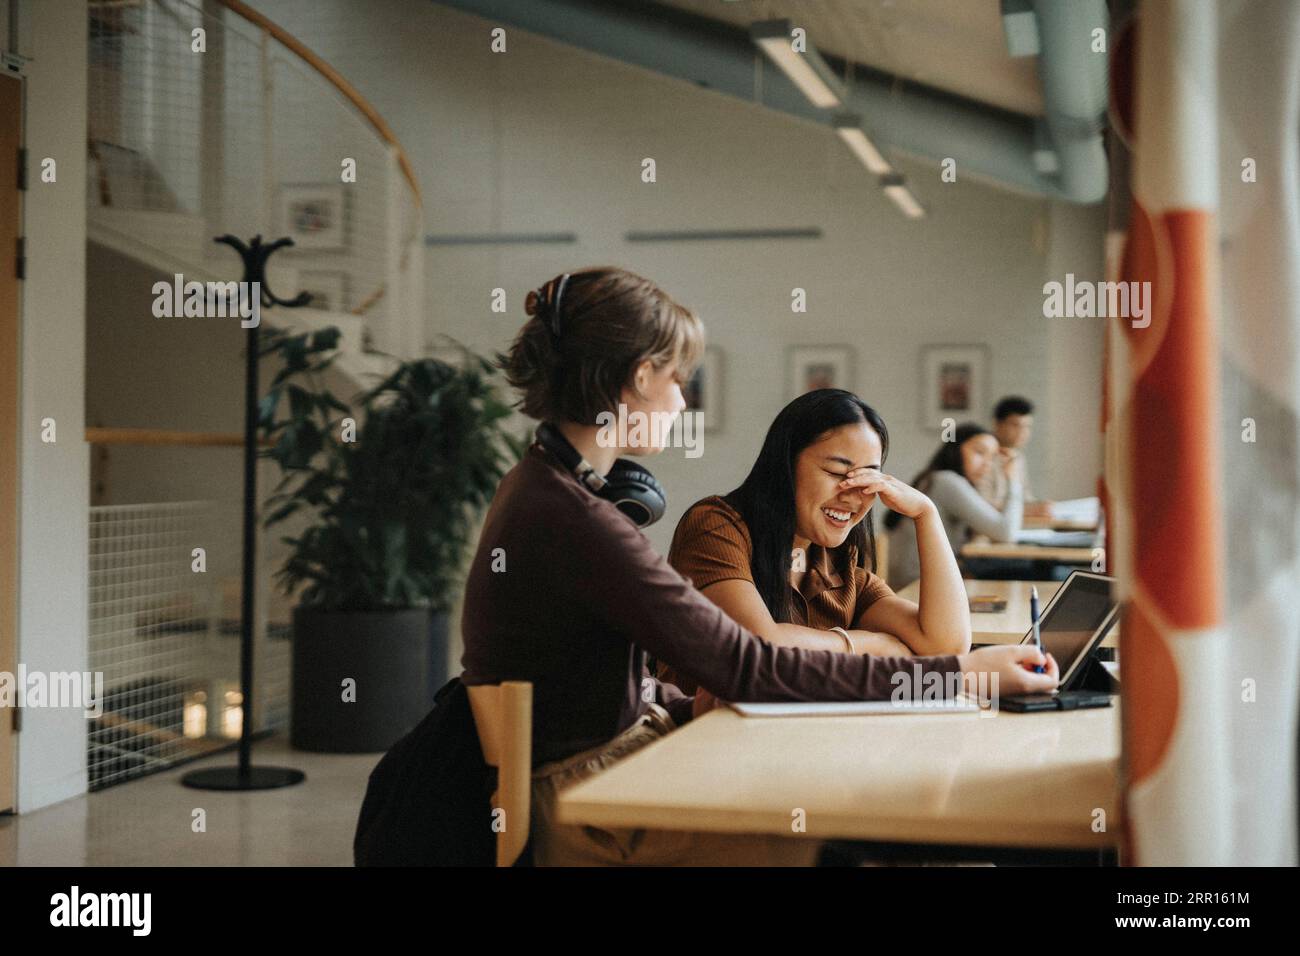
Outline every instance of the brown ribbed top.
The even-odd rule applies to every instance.
[[[753,583],[751,534],[742,516],[720,496],[711,496],[696,503],[682,517],[675,532],[668,558],[671,565],[700,590],[720,581],[738,579]],[[858,564],[855,549],[848,554],[849,577],[836,571],[832,553],[814,543],[806,556],[807,570],[797,590],[792,586],[792,623],[819,629],[838,627],[849,629],[859,628],[862,615],[871,604],[894,593],[883,579]],[[671,668],[663,668],[660,673],[664,680],[675,683],[686,693],[694,693],[696,688],[693,682]]]

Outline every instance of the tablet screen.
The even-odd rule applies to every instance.
[[[1114,609],[1113,582],[1107,578],[1090,576],[1076,573],[1065,584],[1055,600],[1040,619],[1040,632],[1043,649],[1054,656],[1059,666],[1062,686],[1082,656],[1088,651],[1094,635]],[[1032,642],[1032,628],[1025,641]]]

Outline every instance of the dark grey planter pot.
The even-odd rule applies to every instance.
[[[432,709],[435,692],[447,681],[448,614],[421,609],[374,612],[339,612],[297,607],[293,613],[291,712],[291,743],[294,748],[314,752],[354,753],[386,751]],[[344,680],[355,680],[355,702],[344,701]]]

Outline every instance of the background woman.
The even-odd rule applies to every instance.
[[[1000,459],[998,439],[989,430],[977,424],[967,423],[957,427],[953,441],[942,444],[923,471],[913,480],[913,485],[928,496],[937,507],[952,551],[957,554],[972,534],[982,534],[997,542],[1013,541],[1020,530],[1023,519],[1023,488],[1014,459]],[[891,538],[889,580],[897,586],[906,585],[925,573],[911,535],[896,530]],[[1005,469],[1008,496],[1001,511],[981,496],[975,486],[994,466]],[[886,529],[898,529],[906,514],[895,511],[885,517]]]

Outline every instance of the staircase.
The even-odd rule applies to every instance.
[[[239,257],[216,236],[295,238],[296,245],[272,256],[265,281],[281,300],[312,292],[311,307],[265,310],[263,323],[297,331],[339,327],[341,350],[321,382],[344,401],[377,383],[397,360],[423,353],[421,196],[404,151],[380,116],[342,77],[289,34],[238,0],[89,0],[88,256],[88,339],[131,344],[112,355],[87,349],[88,376],[103,383],[98,394],[123,398],[86,432],[93,447],[92,481],[89,652],[92,669],[105,674],[107,711],[89,726],[87,760],[94,789],[129,780],[228,745],[240,733],[243,434],[232,429],[241,420],[244,336],[173,324],[154,330],[150,291],[155,281],[227,282],[242,278]],[[288,719],[291,598],[270,584],[288,549],[276,534],[257,532],[252,633],[257,675],[250,703],[254,733],[285,727]],[[207,551],[204,574],[191,567],[196,543]],[[170,375],[165,386],[149,376]]]
[[[212,242],[217,235],[293,237],[296,244],[270,259],[267,281],[282,299],[306,290],[316,294],[312,307],[268,313],[269,322],[303,330],[335,325],[343,332],[337,367],[363,388],[393,365],[394,357],[411,357],[422,351],[421,196],[402,148],[377,112],[335,71],[285,31],[239,0],[137,0],[131,3],[90,1],[88,237],[136,260],[166,279],[180,272],[188,282],[240,279],[240,263],[231,248]]]

